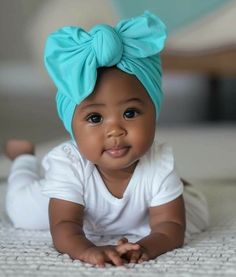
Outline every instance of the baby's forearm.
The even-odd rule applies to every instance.
[[[153,259],[162,254],[166,252],[182,246],[184,241],[184,228],[181,226],[177,224],[171,222],[169,223],[165,223],[159,226],[153,230],[152,231],[149,235],[138,241],[137,242],[140,246],[144,248],[144,250],[148,255],[150,259]]]
[[[68,254],[71,258],[76,259],[80,259],[84,251],[89,248],[95,246],[92,242],[87,239],[82,229],[78,224],[71,222],[61,222],[55,226],[54,227],[51,231],[53,240],[55,247],[59,252]]]

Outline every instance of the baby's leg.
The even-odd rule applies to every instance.
[[[199,233],[202,231],[206,230],[209,226],[209,214],[207,202],[205,196],[199,191],[196,188],[189,184],[187,185],[185,184],[183,197],[184,196],[186,215],[186,236],[187,240],[191,235],[195,233]]]
[[[48,205],[49,199],[42,195],[40,181],[40,168],[37,160],[34,154],[34,148],[33,144],[27,141],[11,140],[6,145],[5,153],[10,159],[14,160],[8,180],[8,184],[6,200],[6,209],[9,216],[15,227],[27,229],[49,229],[48,210]]]

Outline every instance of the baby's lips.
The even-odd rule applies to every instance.
[[[125,147],[118,147],[106,149],[105,152],[112,157],[115,158],[124,157],[122,156],[126,155],[129,150],[129,147],[123,146]]]

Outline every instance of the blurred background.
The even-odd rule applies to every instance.
[[[0,0],[1,7],[0,12],[0,142],[1,146],[6,139],[14,137],[31,139],[36,143],[42,143],[67,136],[61,123],[57,117],[54,100],[55,89],[48,77],[43,65],[43,51],[45,40],[48,34],[58,28],[65,25],[81,25],[86,29],[97,23],[107,23],[115,25],[119,19],[141,14],[145,10],[150,10],[160,16],[167,25],[169,37],[166,48],[162,55],[164,73],[163,82],[165,97],[159,122],[160,129],[166,129],[171,128],[186,132],[191,129],[197,132],[199,125],[214,140],[216,133],[212,132],[212,127],[227,129],[230,136],[236,120],[236,37],[235,33],[236,15],[236,0],[212,0],[206,1],[184,0],[82,0]]]

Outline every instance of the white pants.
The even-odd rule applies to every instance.
[[[31,229],[48,229],[49,225],[48,210],[49,198],[43,195],[41,191],[41,186],[39,181],[41,178],[41,170],[40,165],[37,160],[35,156],[29,155],[22,155],[15,159],[12,165],[10,174],[8,180],[8,184],[6,198],[6,210],[8,215],[16,228]]]
[[[41,178],[41,168],[35,156],[29,155],[21,155],[13,163],[9,177],[6,201],[6,209],[9,216],[15,227],[26,229],[49,229],[48,207],[49,199],[41,193],[41,184],[39,181]],[[186,186],[184,190],[184,197],[186,213],[186,218],[187,226],[186,237],[190,236],[191,234],[200,232],[206,229],[209,224],[209,220],[207,203],[204,196],[192,186]]]

